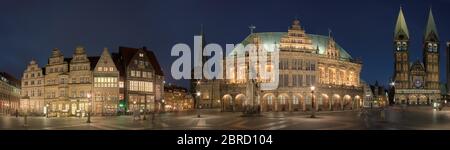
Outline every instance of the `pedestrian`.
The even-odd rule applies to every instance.
[[[385,121],[385,112],[384,108],[381,108],[380,115],[381,120],[384,121]]]
[[[152,115],[152,124],[154,122],[155,118],[155,112],[153,112]]]
[[[17,119],[19,114],[19,113],[17,108],[15,111],[15,115]]]

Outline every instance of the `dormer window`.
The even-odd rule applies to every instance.
[[[433,49],[436,53],[438,49],[438,46],[435,42],[435,44],[433,44]]]
[[[143,53],[139,53],[139,57],[142,57],[140,58],[144,57],[144,54]]]

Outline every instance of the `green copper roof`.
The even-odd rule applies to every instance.
[[[430,8],[427,24],[424,36],[426,37],[424,37],[427,41],[427,39],[432,38],[428,36],[434,35],[437,41],[438,39],[439,41],[438,36],[439,38],[438,34],[434,19],[431,8]]]
[[[400,10],[397,20],[394,33],[394,38],[396,38],[403,34],[405,34],[407,39],[409,39],[409,33],[407,25],[405,19],[405,17],[404,17],[402,8],[400,8]]]
[[[274,49],[273,43],[274,44],[279,44],[282,36],[287,35],[287,32],[261,32],[259,33],[253,33],[248,36],[240,43],[244,45],[244,46],[252,42],[252,39],[256,36],[258,36],[262,41],[263,46],[265,50],[269,51],[273,51]],[[319,54],[325,54],[326,49],[328,44],[329,37],[328,36],[309,34],[306,35],[312,40],[312,44],[314,48],[319,48]],[[344,60],[352,59],[352,57],[348,54],[346,50],[341,47],[340,45],[336,43],[336,48],[340,51],[340,55],[341,59],[346,59]],[[235,54],[237,52],[235,51],[239,51],[242,49],[235,48],[232,52],[231,54]]]

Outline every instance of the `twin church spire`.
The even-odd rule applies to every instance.
[[[439,41],[439,37],[435,23],[435,21],[433,15],[431,7],[428,15],[428,19],[424,36],[424,40],[427,41],[432,41],[436,42]]]
[[[394,34],[394,39],[397,40],[409,40],[410,38],[408,27],[404,16],[403,9],[401,6],[400,9],[397,19]],[[424,41],[435,41],[435,42],[439,41],[438,34],[435,22],[432,11],[432,9],[430,8],[428,16],[428,18],[424,35]]]
[[[418,61],[414,63],[409,62],[409,41],[411,37],[409,33],[408,27],[405,18],[402,7],[400,9],[395,27],[394,36],[394,54],[395,62],[394,69],[395,67],[394,78],[397,85],[396,88],[403,89],[427,89],[434,90],[439,89],[439,39],[438,33],[432,11],[431,7],[428,14],[428,16],[425,31],[423,35],[423,62]]]
[[[394,39],[399,40],[408,40],[409,38],[409,32],[405,19],[403,12],[403,11],[402,7],[400,7],[400,11],[397,20],[394,33]]]

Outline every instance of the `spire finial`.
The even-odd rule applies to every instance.
[[[329,38],[331,38],[331,35],[332,31],[329,27],[328,30]]]
[[[428,17],[428,18],[427,22],[424,36],[424,40],[429,40],[433,39],[439,41],[439,36],[436,26],[435,21],[433,15],[431,5],[430,7]]]
[[[408,40],[409,38],[409,33],[408,28],[406,23],[405,18],[403,14],[402,6],[400,6],[400,10],[398,15],[395,27],[394,36],[395,39],[404,39]]]
[[[252,25],[249,26],[249,27],[251,34],[253,34],[255,29],[256,29],[256,26]]]

